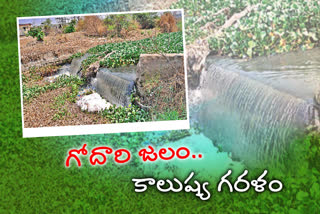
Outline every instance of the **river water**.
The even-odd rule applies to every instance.
[[[298,51],[280,55],[268,57],[259,57],[249,61],[233,60],[222,58],[218,59],[214,57],[208,57],[208,64],[216,63],[223,67],[226,67],[230,70],[235,71],[250,78],[263,82],[265,84],[274,88],[310,102],[312,102],[314,92],[319,89],[320,83],[320,48],[316,48],[308,51]]]
[[[233,156],[251,163],[263,162],[271,160],[281,160],[289,145],[294,139],[304,133],[306,126],[310,124],[314,116],[313,96],[320,83],[320,49],[309,50],[268,57],[261,57],[248,61],[212,56],[207,57],[207,68],[201,75],[200,87],[190,93],[190,108],[193,121],[198,121],[205,135],[211,139],[216,146],[220,147],[223,151],[232,152]]]

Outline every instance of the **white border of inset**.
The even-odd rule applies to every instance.
[[[166,10],[159,10],[139,11],[117,12],[82,14],[61,15],[47,16],[19,17],[17,17],[17,33],[18,41],[19,63],[20,86],[21,106],[22,123],[23,135],[24,138],[35,137],[64,136],[73,135],[102,134],[111,133],[155,131],[173,130],[186,129],[190,129],[189,116],[188,86],[187,77],[186,46],[185,39],[184,16],[184,9],[168,9]],[[182,15],[182,31],[183,37],[184,59],[184,65],[186,98],[186,102],[187,120],[164,121],[146,122],[124,123],[116,124],[86,125],[68,126],[50,127],[28,128],[24,128],[23,100],[22,77],[21,63],[20,42],[19,24],[19,20],[27,19],[46,18],[64,17],[83,16],[90,16],[94,15],[97,16],[101,15],[124,14],[146,13],[159,12],[173,12],[176,11],[180,11]]]

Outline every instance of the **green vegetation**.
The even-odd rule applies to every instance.
[[[69,25],[65,27],[64,32],[65,33],[70,33],[75,32],[75,30],[76,20],[70,20],[72,21],[68,24]]]
[[[4,213],[16,212],[33,213],[35,209],[39,212],[59,213],[92,212],[121,212],[126,213],[136,209],[152,213],[165,212],[187,212],[191,210],[195,212],[210,213],[213,209],[218,213],[316,213],[320,209],[319,172],[319,147],[320,137],[316,133],[312,133],[293,144],[294,153],[287,160],[287,170],[280,175],[267,176],[283,181],[284,189],[278,193],[265,192],[261,193],[256,193],[252,191],[241,193],[216,192],[216,187],[211,179],[207,178],[210,183],[212,195],[210,200],[206,202],[201,201],[191,193],[161,193],[152,188],[144,193],[135,193],[131,179],[145,176],[137,165],[142,163],[135,158],[129,163],[125,165],[115,165],[110,158],[105,166],[99,167],[92,167],[85,164],[80,169],[73,167],[66,169],[64,163],[68,149],[79,148],[84,142],[88,143],[89,150],[98,145],[107,145],[113,148],[125,148],[134,151],[142,147],[142,143],[148,140],[147,135],[152,133],[137,133],[79,136],[52,137],[44,138],[22,138],[21,115],[20,97],[18,75],[19,77],[17,46],[17,42],[5,44],[3,49],[9,51],[3,52],[5,57],[0,58],[0,66],[4,73],[5,77],[0,85],[4,95],[2,101],[5,113],[1,114],[3,140],[0,144],[0,165],[1,183],[6,185],[0,185],[0,210]],[[249,170],[252,175],[262,174],[260,170],[254,171]],[[88,162],[83,158],[83,163]],[[272,173],[273,169],[268,170]]]
[[[116,36],[121,37],[121,31],[124,30],[128,31],[131,30],[135,30],[141,27],[139,25],[133,18],[133,15],[129,14],[123,14],[121,15],[111,15],[107,16],[104,20],[104,23],[107,28],[108,35],[111,35],[111,37]]]
[[[152,119],[160,121],[169,120],[183,120],[187,119],[186,108],[184,85],[184,80],[183,69],[179,75],[174,75],[169,78],[165,78],[161,77],[160,73],[156,73],[154,70],[154,74],[150,75],[145,75],[144,83],[142,88],[138,90],[143,92],[143,101],[144,105],[151,106],[150,113]],[[176,85],[180,85],[180,87],[175,87]]]
[[[59,96],[54,98],[55,101],[54,102],[51,107],[52,109],[57,110],[59,111],[53,115],[52,120],[55,121],[61,119],[66,115],[68,114],[68,111],[66,107],[65,107],[67,99],[69,98],[69,93],[64,92],[63,94]]]
[[[182,22],[180,19],[179,22],[178,20],[176,24],[177,24],[178,31],[182,31],[183,30],[182,26]]]
[[[64,164],[66,153],[70,148],[78,148],[86,141],[91,149],[94,145],[106,145],[131,149],[141,148],[141,143],[145,141],[147,133],[114,134],[102,135],[56,137],[40,138],[22,138],[21,114],[19,82],[19,71],[16,35],[16,16],[29,16],[63,14],[73,13],[74,14],[114,11],[118,9],[110,6],[109,1],[79,1],[75,5],[73,1],[68,0],[64,1],[9,1],[3,5],[4,17],[1,21],[0,37],[4,39],[0,46],[1,54],[0,61],[0,69],[3,75],[0,86],[3,96],[1,100],[2,108],[1,120],[0,165],[0,213],[121,213],[132,213],[136,212],[155,213],[200,213],[287,213],[291,214],[306,213],[319,213],[319,167],[315,166],[319,163],[319,156],[311,156],[311,150],[319,151],[316,146],[320,138],[312,134],[296,143],[302,147],[304,152],[296,151],[304,164],[288,161],[292,168],[299,171],[298,175],[293,174],[274,177],[284,182],[284,190],[278,193],[255,193],[251,191],[244,193],[218,193],[214,191],[210,200],[206,202],[201,201],[192,194],[188,193],[160,193],[153,188],[143,193],[135,193],[131,178],[136,177],[144,177],[143,172],[132,164],[117,166],[108,160],[107,165],[102,167],[91,167],[86,165],[79,169],[75,168],[65,169]],[[193,1],[202,2],[196,6],[206,12],[213,9],[211,5],[206,5],[204,1]],[[184,10],[188,12],[187,3]]]
[[[100,61],[100,65],[106,67],[118,67],[133,64],[137,64],[139,60],[140,54],[147,53],[179,53],[183,52],[183,41],[181,32],[177,32],[175,33],[171,33],[161,34],[154,38],[143,39],[143,40],[109,44],[96,46],[88,51],[90,53],[95,55],[89,57],[88,59],[83,62],[84,69],[107,53],[114,51],[117,51],[111,55],[107,59]],[[120,108],[112,109],[111,114],[108,110],[105,114],[111,121],[120,122],[128,122],[158,120],[167,120],[186,119],[186,114],[180,114],[174,109],[169,109],[165,112],[160,111],[156,108],[147,112],[136,106],[132,106],[131,108]],[[159,87],[152,89],[160,92],[163,86],[157,79]],[[160,97],[154,99],[160,99],[172,97],[167,95],[166,97]],[[155,93],[155,97],[159,96],[161,94]],[[175,103],[173,100],[167,100],[171,103]],[[151,80],[156,82],[156,79]],[[175,109],[178,106],[174,106]]]
[[[155,13],[138,13],[133,15],[134,19],[138,21],[140,24],[142,29],[150,29],[155,27],[156,26],[156,22],[157,14]]]
[[[179,53],[183,52],[183,45],[182,32],[172,33],[160,34],[156,37],[137,41],[133,41],[118,43],[112,43],[101,45],[92,48],[87,52],[94,55],[89,57],[82,63],[84,70],[100,58],[113,51],[116,51],[110,57],[100,62],[101,65],[107,67],[116,67],[138,63],[140,54],[145,53]],[[164,113],[156,112],[150,112],[142,109],[135,105],[133,105],[128,108],[124,107],[116,107],[114,106],[109,109],[102,112],[102,116],[108,118],[111,123],[139,122],[150,121],[153,119],[162,120],[168,120],[185,119],[185,114],[181,115],[176,111],[168,111]],[[86,81],[73,76],[61,76],[53,83],[42,86],[37,85],[28,87],[23,83],[23,98],[27,101],[47,91],[67,86],[80,86]],[[57,97],[54,106],[55,109],[59,109],[59,112],[55,114],[53,119],[56,120],[63,118],[67,113],[63,102],[58,102],[65,98],[72,98],[74,103],[76,95],[69,97]],[[59,67],[55,66],[39,68],[38,70],[34,68],[30,70],[30,74],[37,77],[46,76],[53,73]],[[67,61],[72,61],[72,59],[83,55],[84,53],[79,52],[72,55]],[[26,75],[23,76],[24,82],[29,80]],[[132,97],[133,102],[135,98]]]
[[[187,118],[185,110],[181,115],[178,111],[169,109],[169,110],[163,113],[157,113],[156,116],[155,116],[158,121],[162,121],[175,120],[185,120]]]
[[[54,114],[54,116],[52,118],[53,121],[59,120],[66,116],[66,115],[70,115],[70,112],[64,107],[62,106],[58,108],[58,112]]]
[[[136,105],[134,104],[136,99],[139,99],[134,95],[136,94],[132,93],[130,98],[131,104],[130,103],[128,107],[120,107],[122,106],[117,107],[114,105],[109,108],[102,111],[102,116],[108,118],[111,123],[118,123],[137,122],[141,122],[150,121],[150,116],[149,112],[142,109]]]
[[[144,122],[149,120],[149,116],[148,112],[142,109],[135,105],[131,105],[127,108],[128,107],[116,107],[115,105],[105,110],[102,113],[103,116],[107,117],[110,121],[112,123],[118,123],[137,122]]]
[[[135,101],[136,99],[139,103],[139,98],[135,94],[131,94],[131,103],[134,103],[128,106],[130,107],[120,107],[122,106],[117,107],[114,105],[108,109],[107,109],[102,112],[102,116],[103,116],[109,119],[111,123],[117,123],[138,122],[142,122],[158,120],[156,121],[180,120],[184,120],[187,118],[186,115],[186,109],[184,108],[181,113],[173,109],[168,109],[164,112],[161,112],[157,109],[144,110],[137,105],[136,106]]]
[[[41,28],[42,27],[34,27],[32,28],[28,31],[28,32],[26,36],[32,36],[34,39],[36,36],[37,40],[38,41],[43,41],[45,33],[44,35],[44,33]]]
[[[74,58],[76,58],[80,57],[84,55],[84,53],[78,52],[70,56],[67,60],[68,63],[71,63]]]
[[[31,87],[27,87],[24,83],[23,86],[23,96],[24,100],[29,100],[49,90],[53,90],[59,88],[67,86],[72,86],[76,85],[79,86],[85,83],[84,82],[84,81],[78,77],[76,76],[71,76],[61,75],[63,76],[59,76],[55,81],[55,82],[42,86],[36,85]]]
[[[79,85],[77,84],[72,84],[71,87],[71,92],[65,92],[61,95],[54,98],[55,101],[54,102],[51,107],[52,109],[57,110],[58,110],[58,112],[54,114],[52,120],[55,121],[61,119],[65,116],[67,115],[71,115],[66,106],[66,105],[68,101],[71,102],[75,103],[76,102],[76,98],[79,92]]]
[[[51,19],[47,18],[42,24],[43,24],[43,29],[45,33],[46,37],[48,35],[50,31],[52,26],[51,23]]]
[[[30,68],[28,73],[23,73],[22,76],[22,80],[24,84],[29,82],[30,81],[34,80],[35,81],[41,80],[42,78],[42,77],[39,73],[35,67],[31,67],[33,68]]]
[[[261,1],[255,0],[248,1],[240,0],[219,0],[201,1],[181,0],[172,7],[185,9],[186,19],[185,23],[186,29],[186,40],[191,43],[199,38],[204,38],[211,36],[209,40],[210,47],[214,52],[225,55],[242,58],[266,55],[285,52],[300,49],[309,49],[319,45],[320,41],[320,27],[319,23],[320,17],[320,1],[290,0],[279,1],[275,0],[265,0]],[[215,29],[219,29],[231,16],[244,10],[248,4],[253,5],[258,5],[257,9],[252,11],[234,23],[219,34],[215,34]],[[203,27],[210,22],[213,24],[209,28]]]
[[[72,84],[70,88],[71,88],[70,92],[65,92],[61,95],[57,97],[54,98],[55,101],[52,106],[55,109],[60,106],[64,106],[66,101],[68,101],[74,103],[76,102],[76,98],[79,92],[79,84],[75,83],[73,84]]]
[[[116,52],[99,64],[103,67],[118,67],[126,65],[134,64],[138,64],[140,54],[149,53],[183,53],[183,41],[182,32],[176,32],[174,33],[170,33],[160,34],[154,38],[149,38],[141,40],[117,43],[111,43],[103,45],[100,45],[90,49],[88,52],[95,55],[89,57],[87,60],[83,61],[83,65],[85,69],[94,62],[98,60],[98,58],[114,51]]]
[[[127,15],[116,15],[112,16],[107,16],[104,20],[104,24],[108,27],[108,31],[110,31],[110,32],[114,30],[116,35],[119,36],[120,36],[120,33],[123,28],[126,29],[129,27],[129,16]]]
[[[320,209],[320,178],[319,180],[320,172],[320,134],[316,132],[310,132],[309,134],[297,141],[291,145],[291,150],[288,155],[286,167],[286,171],[283,176],[283,181],[285,182],[287,195],[286,199],[281,199],[288,205],[282,209],[290,213],[317,213]]]

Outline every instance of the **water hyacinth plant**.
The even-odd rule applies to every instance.
[[[37,85],[30,87],[25,86],[27,85],[23,85],[23,98],[26,100],[28,100],[37,96],[40,95],[40,94],[50,90],[54,90],[58,88],[61,88],[67,86],[72,86],[75,91],[75,89],[74,88],[83,84],[84,84],[84,81],[78,77],[76,76],[70,76],[62,75],[56,79],[55,82],[42,86]]]
[[[218,54],[227,55],[231,57],[243,58],[281,53],[291,51],[298,49],[310,49],[319,45],[320,31],[320,1],[290,0],[285,0],[281,1],[273,0],[252,0],[248,1],[240,0],[203,0],[197,1],[185,0],[181,0],[172,6],[174,8],[185,8],[186,39],[189,44],[200,38],[208,38],[211,50]],[[241,18],[232,23],[232,25],[226,28],[219,34],[215,34],[215,31],[220,28],[229,21],[233,15],[245,11],[248,5],[256,5],[256,8]]]
[[[87,59],[83,63],[84,68],[86,68],[100,57],[105,55],[105,53],[109,53],[114,52],[111,56],[100,62],[101,67],[118,67],[126,65],[136,64],[138,63],[140,54],[151,53],[183,53],[183,39],[182,32],[175,32],[173,33],[168,33],[160,34],[153,38],[149,38],[141,40],[117,43],[111,43],[103,45],[99,45],[89,50],[87,53],[94,54]],[[155,45],[157,48],[156,50]]]
[[[111,123],[118,123],[137,122],[141,122],[150,121],[150,117],[148,112],[142,109],[135,105],[131,105],[128,107],[117,107],[114,105],[107,109],[102,112],[103,116],[109,119]]]

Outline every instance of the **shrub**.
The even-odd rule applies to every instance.
[[[175,17],[170,13],[168,12],[169,13],[164,13],[161,17],[159,21],[159,26],[161,30],[162,34],[163,33],[177,32],[178,30],[176,23]]]
[[[79,86],[83,84],[84,82],[84,80],[79,78],[76,76],[70,76],[62,75],[55,80],[55,82],[42,86],[36,85],[31,87],[27,87],[27,86],[23,84],[23,95],[24,101],[26,101],[30,100],[30,99],[40,95],[40,94],[50,90],[54,90],[58,88],[61,88],[67,86],[77,85]]]
[[[83,26],[85,34],[86,34],[90,36],[101,36],[107,33],[107,29],[104,25],[103,21],[97,16],[85,16]]]
[[[107,16],[104,20],[104,22],[106,26],[111,25],[113,30],[114,30],[117,35],[118,36],[119,36],[122,29],[128,27],[128,23],[127,16],[125,15],[110,15],[112,16]]]
[[[109,15],[111,16],[107,16],[104,20],[104,24],[107,26],[108,32],[109,34],[113,36],[126,36],[127,32],[133,30],[139,29],[141,27],[139,23],[135,20],[134,20],[132,15]]]
[[[43,21],[44,32],[46,36],[50,34],[49,33],[51,29],[51,21],[48,17],[44,23]]]
[[[141,28],[141,26],[139,22],[133,19],[134,20],[131,20],[128,27],[128,31],[136,30]]]
[[[28,31],[27,36],[32,36],[34,39],[36,36],[37,40],[38,41],[43,41],[44,37],[44,33],[41,28],[42,27],[34,27],[32,28]]]
[[[83,19],[81,19],[77,22],[76,29],[77,32],[85,30],[84,29],[84,24],[85,24]]]
[[[116,26],[114,25],[109,25],[105,28],[107,28],[107,35],[110,35],[108,36],[113,37],[117,35],[115,28],[116,30]]]
[[[134,14],[133,16],[136,21],[138,21],[141,26],[141,29],[150,29],[155,27],[156,25],[156,20],[155,20],[157,17],[156,13],[137,13],[139,14]]]
[[[75,32],[75,30],[76,20],[72,20],[69,24],[64,30],[64,33],[70,33]]]

